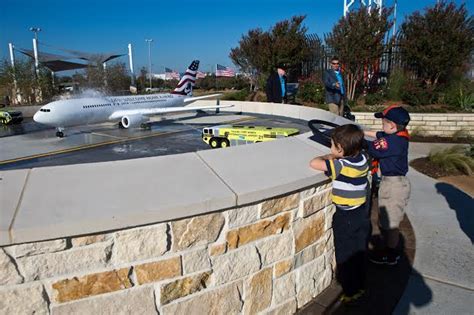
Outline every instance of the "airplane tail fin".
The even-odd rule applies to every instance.
[[[192,88],[194,87],[198,68],[199,66],[199,60],[194,60],[188,68],[176,87],[172,93],[172,94],[176,94],[188,96],[192,96]]]

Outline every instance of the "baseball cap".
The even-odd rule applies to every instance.
[[[404,109],[404,108],[397,105],[392,105],[387,108],[382,112],[378,112],[373,115],[377,118],[385,118],[399,125],[403,125],[404,126],[408,125],[410,118],[408,111]]]

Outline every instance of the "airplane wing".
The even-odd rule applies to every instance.
[[[222,95],[223,94],[209,94],[211,95],[207,95],[195,97],[193,97],[186,98],[182,101],[185,103],[193,102],[199,100],[214,97]]]
[[[218,109],[223,108],[233,107],[235,105],[223,105],[217,106],[208,106],[190,107],[192,106],[184,107],[170,107],[158,108],[142,109],[138,109],[120,110],[113,113],[109,118],[109,120],[113,120],[120,119],[125,116],[132,115],[140,115],[147,116],[158,115],[162,114],[184,112],[202,110]]]

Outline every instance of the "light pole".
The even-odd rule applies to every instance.
[[[38,40],[38,36],[37,35],[39,31],[40,33],[41,29],[42,28],[34,27],[30,27],[29,30],[35,33],[35,37],[36,41]]]
[[[145,40],[148,44],[148,52],[149,70],[149,77],[150,91],[152,87],[152,78],[151,61],[151,41],[152,43],[153,39],[145,39]]]
[[[39,77],[39,68],[38,49],[38,32],[42,31],[41,30],[41,28],[35,27],[30,27],[29,30],[35,33],[35,37],[33,40],[33,47],[35,62],[35,68],[37,77]]]

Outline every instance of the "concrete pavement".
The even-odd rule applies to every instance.
[[[418,172],[411,168],[408,174],[412,188],[410,200],[407,210],[407,215],[413,227],[416,238],[416,253],[412,273],[405,291],[393,314],[473,314],[474,304],[474,204],[472,197],[448,184],[439,182]],[[418,144],[413,145],[413,150],[410,155],[410,160],[424,155],[433,147],[440,145],[424,144]]]

